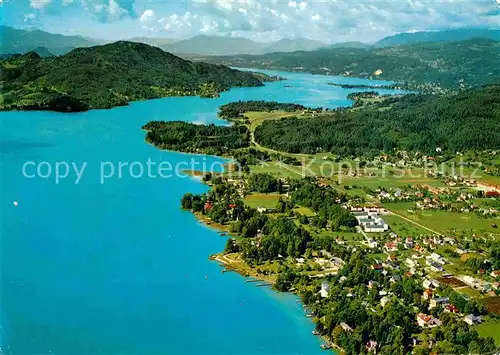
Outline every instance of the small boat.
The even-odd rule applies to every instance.
[[[321,344],[321,348],[325,350],[331,349],[333,347],[329,344]]]
[[[314,335],[319,335],[319,332],[317,330],[313,330],[312,333]]]

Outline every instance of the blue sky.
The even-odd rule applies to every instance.
[[[119,39],[137,36],[185,38],[200,34],[245,37],[258,41],[269,41],[284,38],[304,37],[329,42],[357,41],[372,42],[385,36],[401,32],[467,27],[500,28],[500,0],[452,0],[440,1],[418,0],[355,1],[351,0],[329,0],[317,1],[295,0],[14,0],[0,0],[0,18],[5,25],[23,28],[38,28],[51,32],[67,34],[75,34],[104,39]]]

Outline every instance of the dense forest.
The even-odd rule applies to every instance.
[[[202,153],[216,155],[224,155],[234,149],[248,147],[250,143],[248,129],[244,126],[237,125],[231,126],[198,125],[181,121],[172,121],[168,122],[162,121],[152,121],[141,127],[147,131],[146,141],[162,149],[187,152],[192,153]]]
[[[452,152],[479,149],[494,149],[500,147],[500,136],[497,132],[500,118],[500,86],[496,85],[462,92],[456,95],[443,96],[425,95],[408,95],[397,98],[389,98],[381,103],[359,110],[340,110],[312,119],[286,118],[278,121],[266,121],[255,130],[256,141],[263,146],[282,151],[293,153],[304,153],[331,152],[345,156],[350,155],[361,156],[368,153],[378,155],[381,151],[390,152],[395,148],[432,154],[439,146],[443,151]]]
[[[17,109],[45,109],[61,111],[78,111],[94,108],[107,108],[126,104],[131,101],[169,96],[197,95],[208,97],[215,97],[222,91],[235,87],[264,85],[259,79],[251,73],[231,69],[226,66],[187,61],[149,45],[138,43],[120,41],[116,43],[86,48],[78,48],[63,56],[43,58],[33,52],[22,55],[16,55],[0,61],[0,84],[3,88],[0,98],[0,109],[6,110]]]
[[[291,112],[307,110],[323,110],[320,108],[308,108],[304,106],[299,104],[289,103],[281,103],[273,101],[264,101],[242,101],[234,102],[223,105],[219,107],[219,115],[221,118],[228,119],[240,118],[246,112],[263,112],[280,111]]]
[[[391,80],[409,84],[422,90],[433,87],[438,87],[450,89],[495,83],[500,76],[500,67],[498,63],[498,53],[500,49],[500,42],[481,38],[454,42],[422,43],[383,48],[362,49],[350,48],[344,48],[322,49],[309,52],[301,51],[290,53],[273,53],[261,55],[246,55],[215,57],[203,57],[207,61],[238,67],[250,67],[292,71],[297,70],[311,72],[317,74],[340,75]]]

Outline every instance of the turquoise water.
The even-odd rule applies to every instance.
[[[335,78],[305,74],[277,73],[290,79],[285,82],[271,83],[261,88],[234,89],[217,99],[202,99],[194,97],[170,98],[134,103],[127,107],[73,114],[45,112],[16,112],[0,113],[1,149],[1,170],[2,346],[4,352],[15,354],[265,354],[320,354],[320,340],[311,335],[313,326],[294,296],[276,293],[264,287],[256,287],[235,273],[221,273],[218,265],[207,257],[224,249],[225,239],[209,228],[197,222],[192,214],[179,210],[179,200],[185,192],[201,193],[206,187],[192,178],[134,178],[127,174],[100,183],[100,162],[146,162],[148,158],[155,162],[167,161],[173,164],[194,158],[199,162],[212,163],[221,159],[161,151],[145,143],[141,125],[150,120],[184,120],[192,122],[224,124],[215,117],[218,105],[237,100],[263,99],[333,107],[351,104],[345,97],[351,90],[325,85]],[[77,185],[74,172],[57,184],[53,178],[27,178],[22,175],[23,164],[28,161],[54,163],[64,161],[87,165]],[[368,83],[364,80],[339,78],[337,82]]]

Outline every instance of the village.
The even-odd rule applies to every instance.
[[[441,206],[431,207],[430,203],[438,201],[468,202],[477,199],[495,202],[497,195],[489,188],[487,198],[484,191],[473,190],[476,186],[468,186],[468,192],[454,190],[447,187],[438,188],[417,185],[394,188],[377,188],[369,192],[381,202],[358,203],[354,198],[343,203],[339,198],[334,201],[356,219],[356,227],[335,231],[330,223],[320,226],[313,223],[318,213],[302,206],[294,206],[285,202],[293,199],[292,184],[290,178],[279,178],[280,194],[255,192],[245,179],[227,178],[226,182],[233,186],[241,198],[260,213],[274,218],[284,214],[290,216],[305,229],[320,236],[334,236],[334,243],[348,250],[349,255],[361,252],[370,263],[370,269],[381,276],[365,283],[367,289],[378,294],[371,301],[365,300],[365,307],[372,312],[381,312],[388,304],[401,302],[393,289],[408,279],[416,280],[421,288],[420,300],[414,306],[414,322],[423,330],[435,328],[443,324],[437,314],[445,312],[454,319],[490,335],[500,328],[498,317],[500,310],[500,270],[494,268],[492,257],[498,257],[490,253],[490,247],[496,242],[487,235],[466,235],[456,232],[440,233],[427,229],[419,229],[420,234],[399,233],[394,222],[410,225],[417,222],[403,219],[392,207],[398,204],[412,204],[406,210],[431,210],[435,208],[447,213]],[[276,272],[284,265],[298,273],[318,282],[317,296],[328,301],[332,287],[341,286],[346,277],[338,275],[349,261],[332,251],[322,249],[309,251],[298,257],[282,257],[253,269],[246,265],[238,254],[227,254],[215,260],[222,261],[228,267],[239,265],[244,274],[275,283],[280,278]],[[480,214],[489,214],[490,218],[498,218],[497,209],[484,207]],[[375,352],[378,346],[374,340],[365,344]],[[316,183],[322,190],[332,188],[320,180]],[[344,323],[342,328],[349,332],[350,325]],[[356,297],[353,289],[346,296]],[[262,238],[262,233],[258,232],[257,239]],[[462,211],[453,211],[457,213],[473,213]],[[251,242],[258,247],[261,242]],[[420,302],[425,303],[425,309],[421,307]],[[415,345],[421,341],[415,337]],[[213,208],[211,203],[204,208]],[[474,306],[464,306],[463,302]],[[494,224],[489,227],[494,231]]]

